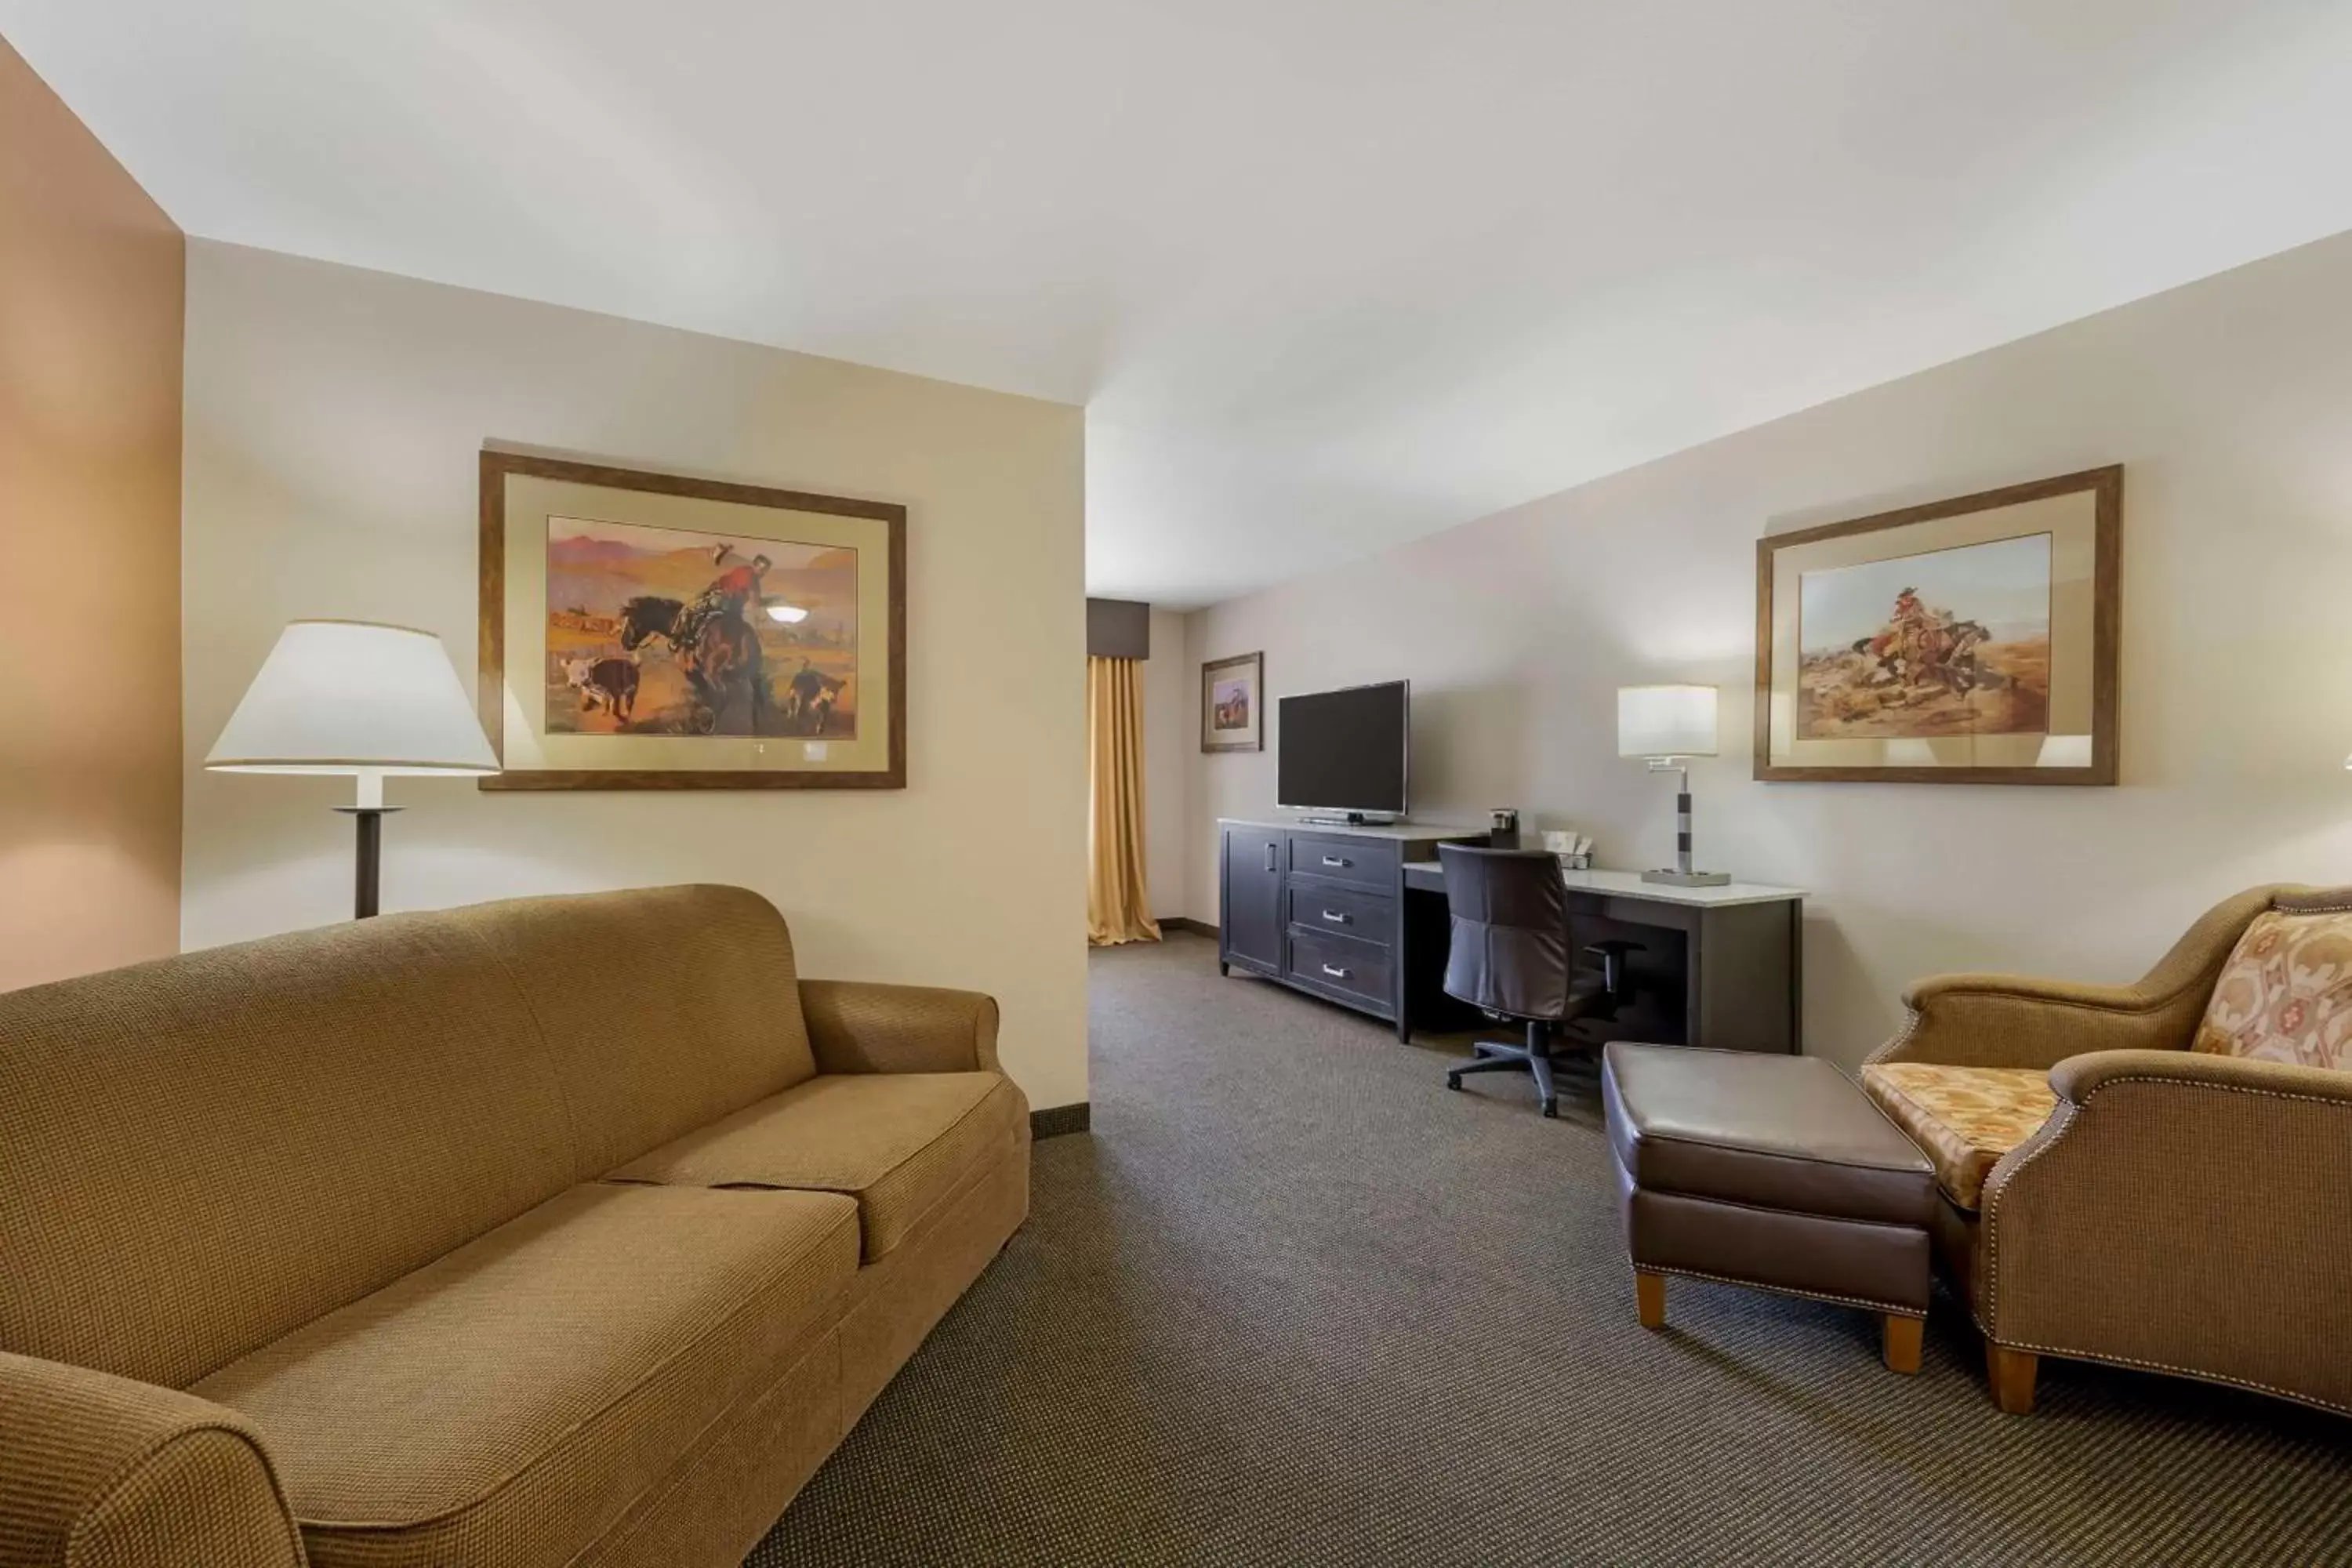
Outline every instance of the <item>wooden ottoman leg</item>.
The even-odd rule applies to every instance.
[[[1989,1378],[1995,1403],[2003,1413],[2021,1415],[2032,1413],[2039,1359],[2037,1354],[2008,1348],[1987,1340],[1986,1348]]]
[[[1889,1369],[1898,1373],[1916,1374],[1921,1369],[1924,1319],[1889,1312],[1882,1317],[1883,1360]]]
[[[1665,1321],[1665,1276],[1636,1270],[1634,1276],[1636,1289],[1638,1317],[1643,1327],[1654,1330],[1663,1328]]]

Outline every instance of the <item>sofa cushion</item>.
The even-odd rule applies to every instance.
[[[393,1568],[457,1562],[527,1565],[565,1563],[614,1525],[713,1419],[772,1386],[811,1352],[823,1353],[856,1260],[856,1205],[835,1194],[589,1184],[573,1188],[431,1265],[220,1370],[196,1386],[202,1395],[245,1414],[272,1449],[315,1568]]]
[[[572,1162],[563,1094],[531,1015],[495,955],[451,915],[397,914],[222,947],[0,995],[0,1347],[178,1388],[522,1214],[571,1184]]]
[[[999,1072],[824,1074],[612,1171],[611,1181],[720,1186],[813,1189],[846,1194],[856,1199],[866,1261],[887,1255],[933,1206],[953,1194],[980,1165],[1027,1134],[1027,1105],[1017,1089]]]
[[[813,1076],[815,1068],[802,1009],[789,930],[780,913],[757,893],[728,886],[677,886],[587,895],[505,900],[452,911],[446,917],[478,932],[502,958],[538,1022],[563,1084],[571,1112],[575,1156],[572,1175],[583,1181]]]
[[[2283,907],[2259,914],[2243,933],[2223,968],[2192,1044],[2200,1051],[2342,1070],[2352,1069],[2352,910],[2340,900],[2331,906],[2305,900],[2293,909]]]
[[[1979,1206],[1984,1182],[2000,1158],[2028,1138],[2046,1121],[2057,1104],[2045,1073],[2038,1069],[1967,1068],[1918,1062],[1870,1063],[1863,1068],[1863,1085],[1889,1118],[1925,1152],[1935,1167],[1938,1186],[1954,1204],[1971,1212]]]

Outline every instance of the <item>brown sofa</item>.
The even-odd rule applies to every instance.
[[[696,887],[522,900],[331,927],[0,995],[0,1563],[93,1565],[735,1564],[1027,1214],[1030,1127],[1024,1096],[997,1068],[995,1004],[980,994],[797,979],[784,921],[746,890]]]
[[[1863,1068],[1864,1087],[1935,1164],[1940,1193],[1934,1226],[1939,1261],[1984,1335],[1994,1394],[2004,1410],[2031,1410],[2039,1356],[2089,1359],[2235,1384],[2352,1415],[2352,1247],[2346,1244],[2341,1196],[2352,1190],[2352,1071],[2190,1050],[2219,979],[2242,933],[2264,910],[2313,899],[2314,889],[2260,887],[2214,907],[2136,984],[2112,987],[1990,975],[1948,975],[1920,982],[1908,993],[1909,1026]]]

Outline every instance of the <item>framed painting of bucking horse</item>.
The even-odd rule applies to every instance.
[[[480,455],[480,701],[483,721],[505,771],[480,780],[483,789],[903,788],[905,784],[905,508],[888,504],[486,449]]]
[[[1755,731],[1756,777],[1769,781],[2112,784],[2116,783],[2122,468],[2111,467],[1760,539]]]

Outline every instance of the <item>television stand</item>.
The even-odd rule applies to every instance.
[[[1299,826],[1360,827],[1366,826],[1400,826],[1400,819],[1392,816],[1376,816],[1356,811],[1335,815],[1328,813],[1301,815],[1297,820]]]
[[[1432,860],[1440,842],[1485,843],[1485,829],[1444,826],[1225,819],[1221,821],[1219,958],[1222,973],[1238,969],[1388,1022],[1408,1041],[1415,1023],[1467,1026],[1476,1016],[1444,996],[1439,985],[1447,949],[1447,913],[1443,900],[1407,900],[1405,868]]]

